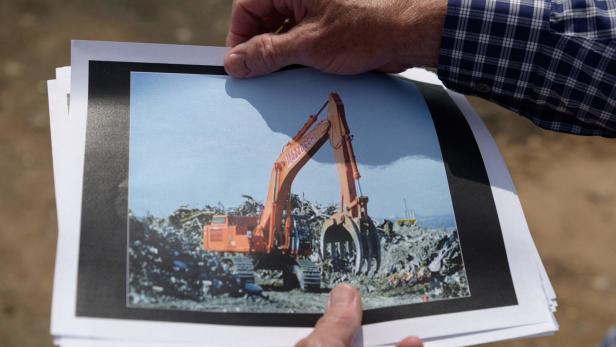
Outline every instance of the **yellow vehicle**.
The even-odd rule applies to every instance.
[[[396,220],[396,224],[400,227],[407,226],[413,226],[417,224],[417,221],[414,210],[409,211],[407,207],[406,199],[403,199],[403,202],[405,214],[405,218]]]

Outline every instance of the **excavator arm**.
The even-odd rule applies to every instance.
[[[360,174],[357,165],[342,101],[336,93],[331,93],[327,101],[315,115],[311,115],[301,129],[284,146],[272,168],[264,207],[259,216],[215,215],[210,223],[204,227],[204,247],[207,251],[249,253],[257,256],[258,267],[278,269],[283,266],[283,281],[291,286],[298,285],[302,290],[318,291],[321,283],[321,270],[309,259],[298,257],[299,253],[309,254],[301,250],[299,239],[293,239],[294,223],[292,213],[291,186],[297,174],[317,151],[329,140],[333,152],[340,184],[340,205],[338,211],[322,222],[320,236],[320,254],[322,258],[322,267],[326,267],[331,271],[349,271],[360,272],[366,263],[366,272],[370,271],[372,260],[376,259],[376,272],[380,263],[380,243],[377,230],[367,212],[368,198],[362,195],[359,183]],[[254,266],[251,259],[241,256],[223,258],[244,282],[254,282]],[[327,119],[318,122],[317,117],[327,106]],[[270,259],[266,254],[274,255]]]
[[[269,253],[276,247],[284,251],[289,249],[292,225],[291,186],[296,176],[301,169],[318,150],[329,140],[333,151],[340,183],[341,193],[341,210],[353,217],[360,217],[361,211],[355,183],[360,177],[351,143],[351,137],[340,97],[335,93],[331,93],[326,104],[328,112],[327,119],[317,122],[318,113],[310,116],[305,124],[298,132],[285,146],[273,166],[270,178],[267,198],[252,240],[254,249],[265,250]],[[274,244],[274,240],[278,240],[278,244]]]
[[[285,229],[291,228],[290,213],[291,208],[290,195],[291,185],[299,170],[307,163],[311,156],[326,142],[329,125],[328,121],[320,121],[313,129],[309,130],[316,121],[316,116],[311,116],[301,130],[285,146],[273,166],[270,176],[267,198],[252,240],[255,249],[265,249],[268,253],[272,251],[276,237],[275,233],[279,233],[278,238],[281,247],[286,249],[290,241],[288,236],[281,228],[283,212],[286,211]]]
[[[341,195],[341,211],[348,213],[353,218],[360,217],[359,200],[356,190],[356,182],[358,187],[360,187],[359,183],[360,175],[357,165],[353,147],[351,143],[352,139],[347,122],[343,104],[338,94],[332,93],[329,98],[328,107],[328,120],[330,124],[329,137],[330,142],[334,155],[340,183]]]

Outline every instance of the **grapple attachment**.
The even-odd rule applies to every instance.
[[[347,214],[337,213],[324,222],[321,230],[320,247],[320,252],[324,261],[330,263],[334,271],[360,273],[375,273],[379,270],[381,258],[381,252],[380,239],[377,230],[372,221],[368,218],[352,218]]]

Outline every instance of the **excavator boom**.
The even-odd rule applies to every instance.
[[[297,174],[316,152],[329,140],[333,152],[339,179],[340,193],[340,204],[338,212],[323,223],[320,238],[320,249],[322,258],[331,257],[335,258],[331,263],[334,267],[345,262],[350,263],[356,272],[367,262],[366,270],[370,269],[371,258],[377,258],[377,269],[380,262],[380,245],[376,230],[367,213],[368,198],[357,194],[360,176],[352,143],[352,139],[347,122],[343,103],[337,93],[331,93],[325,105],[315,114],[310,116],[301,128],[285,145],[273,165],[269,181],[267,196],[263,210],[258,217],[248,217],[216,216],[216,223],[212,222],[204,227],[204,246],[206,250],[224,252],[247,253],[260,256],[269,254],[295,257],[292,267],[295,274],[302,287],[318,288],[320,284],[320,273],[309,260],[296,258],[299,254],[308,255],[312,247],[300,251],[298,244],[299,236],[294,230],[293,208],[291,196],[291,186]],[[327,118],[318,122],[318,115],[327,106]],[[245,259],[240,262],[245,265]]]
[[[291,185],[298,172],[321,147],[329,140],[333,151],[340,183],[341,195],[341,209],[348,213],[352,217],[357,219],[360,215],[360,211],[356,189],[356,182],[360,177],[351,141],[351,137],[346,118],[343,104],[337,93],[331,93],[327,103],[327,119],[317,122],[318,114],[310,116],[305,124],[298,132],[284,147],[278,158],[274,163],[270,179],[267,198],[264,204],[264,209],[257,227],[253,241],[256,249],[270,252],[277,248],[286,252],[289,248],[292,222],[291,217],[292,208],[290,199]],[[285,221],[283,225],[283,214]]]

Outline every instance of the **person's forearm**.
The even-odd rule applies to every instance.
[[[311,66],[327,73],[354,74],[372,70],[399,72],[414,66],[438,66],[438,77],[450,88],[494,101],[527,117],[542,128],[578,134],[616,137],[616,28],[612,27],[616,7],[613,2],[576,0],[553,3],[547,0],[368,0],[320,0],[306,1],[280,0],[235,0],[227,44],[232,47],[225,59],[225,67],[230,75],[241,78],[253,77],[269,73],[291,64]],[[272,34],[287,16],[296,24],[287,32]]]
[[[439,56],[438,71],[439,78],[449,87],[463,93],[476,95],[494,101],[527,117],[537,125],[546,129],[584,135],[599,135],[616,138],[616,28],[610,26],[609,16],[615,16],[614,9],[611,13],[600,10],[611,2],[588,3],[582,0],[567,1],[558,4],[547,1],[527,0],[516,2],[505,0],[449,0]]]
[[[438,56],[443,26],[445,18],[447,5],[447,0],[428,0],[426,1],[408,1],[409,6],[406,8],[406,12],[401,16],[403,25],[399,30],[391,33],[394,38],[396,38],[398,50],[397,56],[399,56],[405,68],[417,66],[430,67],[437,67]]]

